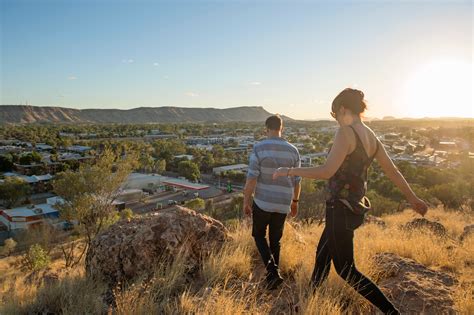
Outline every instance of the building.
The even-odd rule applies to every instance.
[[[248,166],[249,165],[243,164],[237,164],[233,165],[230,165],[217,167],[213,168],[213,174],[215,175],[219,175],[224,172],[231,171],[240,171],[247,172]]]
[[[85,153],[91,150],[92,150],[92,148],[88,146],[75,145],[67,147],[67,150],[73,152],[81,153]]]
[[[301,166],[304,167],[311,167],[313,163],[313,159],[323,157],[327,157],[328,153],[326,152],[320,152],[316,153],[312,153],[303,155],[300,157],[301,161]]]
[[[178,155],[174,156],[174,159],[178,159],[182,160],[187,159],[185,160],[191,161],[195,158],[194,157],[193,155],[181,154],[183,155]]]
[[[53,178],[54,177],[50,174],[39,175],[27,176],[12,172],[8,172],[3,174],[3,176],[8,177],[17,177],[29,184],[32,190],[32,193],[39,193],[51,190],[51,186],[50,182]],[[0,180],[0,183],[4,182],[4,180]]]
[[[54,196],[53,198],[47,198],[47,203],[34,205],[28,205],[11,209],[0,210],[0,222],[7,227],[8,231],[27,229],[44,224],[56,225],[59,221],[59,211],[53,206],[58,203]]]

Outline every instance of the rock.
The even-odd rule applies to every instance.
[[[466,226],[465,225],[463,232],[459,238],[461,242],[462,242],[468,238],[474,235],[474,224]]]
[[[426,220],[428,219],[422,218],[417,218],[410,222],[407,223],[402,227],[406,230],[428,230],[430,231],[434,234],[438,236],[445,236],[446,234],[446,228],[441,224],[437,222]]]
[[[456,279],[446,273],[435,271],[427,268],[411,259],[404,258],[392,253],[377,253],[374,259],[378,268],[382,274],[382,278],[378,284],[382,290],[401,312],[403,314],[455,314],[453,295],[454,287],[457,283]]]
[[[94,239],[86,256],[86,271],[89,276],[104,281],[111,287],[119,283],[127,283],[141,276],[151,275],[159,263],[171,263],[179,253],[183,253],[187,271],[197,270],[201,259],[223,244],[228,236],[227,231],[221,222],[183,207],[177,206],[169,209],[159,211],[145,216],[133,219],[129,222],[121,221],[115,224],[100,234]]]
[[[387,227],[386,226],[386,224],[381,218],[371,215],[365,215],[364,222],[364,224],[375,224],[383,228]]]

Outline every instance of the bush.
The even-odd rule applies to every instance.
[[[130,221],[134,216],[133,210],[132,210],[129,208],[125,208],[120,212],[120,216],[122,220],[125,220]]]
[[[369,214],[377,216],[381,216],[383,214],[389,213],[393,213],[397,211],[399,206],[399,203],[380,195],[375,191],[370,189],[367,193],[367,197],[371,200],[372,210]]]
[[[15,249],[17,245],[17,242],[11,238],[7,238],[9,239],[5,240],[4,245],[1,252],[4,255],[9,256]]]
[[[192,209],[196,211],[200,211],[204,209],[205,207],[205,202],[203,199],[199,198],[195,198],[185,203],[185,207]]]
[[[24,259],[24,265],[30,270],[39,270],[45,268],[50,264],[51,260],[50,256],[47,253],[39,244],[33,244],[29,249]]]
[[[441,202],[445,208],[457,209],[462,206],[467,199],[469,187],[469,183],[462,181],[458,181],[454,183],[447,183],[435,186],[429,189],[429,192]]]

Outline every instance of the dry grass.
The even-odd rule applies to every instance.
[[[328,281],[314,294],[309,293],[307,285],[313,268],[316,246],[324,226],[312,225],[302,225],[296,222],[287,222],[282,242],[281,265],[282,273],[287,280],[281,291],[266,291],[261,281],[264,271],[256,251],[248,222],[243,222],[231,229],[232,240],[204,261],[201,269],[193,281],[185,281],[183,264],[179,259],[173,265],[157,269],[152,280],[139,282],[115,293],[116,306],[114,314],[146,314],[155,313],[176,314],[268,314],[283,313],[322,314],[364,314],[373,312],[371,306],[343,282],[332,270]],[[356,231],[354,243],[356,260],[359,269],[374,279],[372,256],[379,252],[392,252],[404,257],[411,258],[433,269],[451,273],[460,281],[454,296],[456,309],[462,314],[474,314],[474,236],[461,244],[456,242],[464,227],[474,221],[474,215],[443,211],[439,209],[432,209],[426,218],[442,223],[448,230],[449,238],[440,238],[428,233],[410,233],[399,228],[403,224],[412,220],[416,215],[410,211],[384,217],[388,228],[382,229],[375,225],[366,225]],[[67,313],[95,313],[106,312],[101,299],[105,290],[100,284],[92,283],[85,278],[81,268],[67,274],[61,273],[61,281],[51,286],[45,285],[37,288],[33,285],[25,286],[25,274],[20,273],[16,267],[17,257],[0,260],[0,292],[3,306],[0,313],[7,314],[46,311]],[[58,259],[52,267],[53,271],[61,269],[61,263]]]

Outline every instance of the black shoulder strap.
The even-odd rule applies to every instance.
[[[355,129],[354,129],[352,125],[348,125],[353,131],[356,137],[356,139],[361,145],[362,143],[362,142],[358,134]]]
[[[377,138],[376,145],[376,149],[374,154],[371,158],[367,153],[367,151],[366,151],[364,146],[358,134],[355,129],[354,129],[352,125],[349,125],[349,126],[353,131],[356,137],[356,141],[358,141],[358,142],[365,153],[370,162],[372,162],[375,157],[375,156],[377,153],[379,148],[379,144]]]

